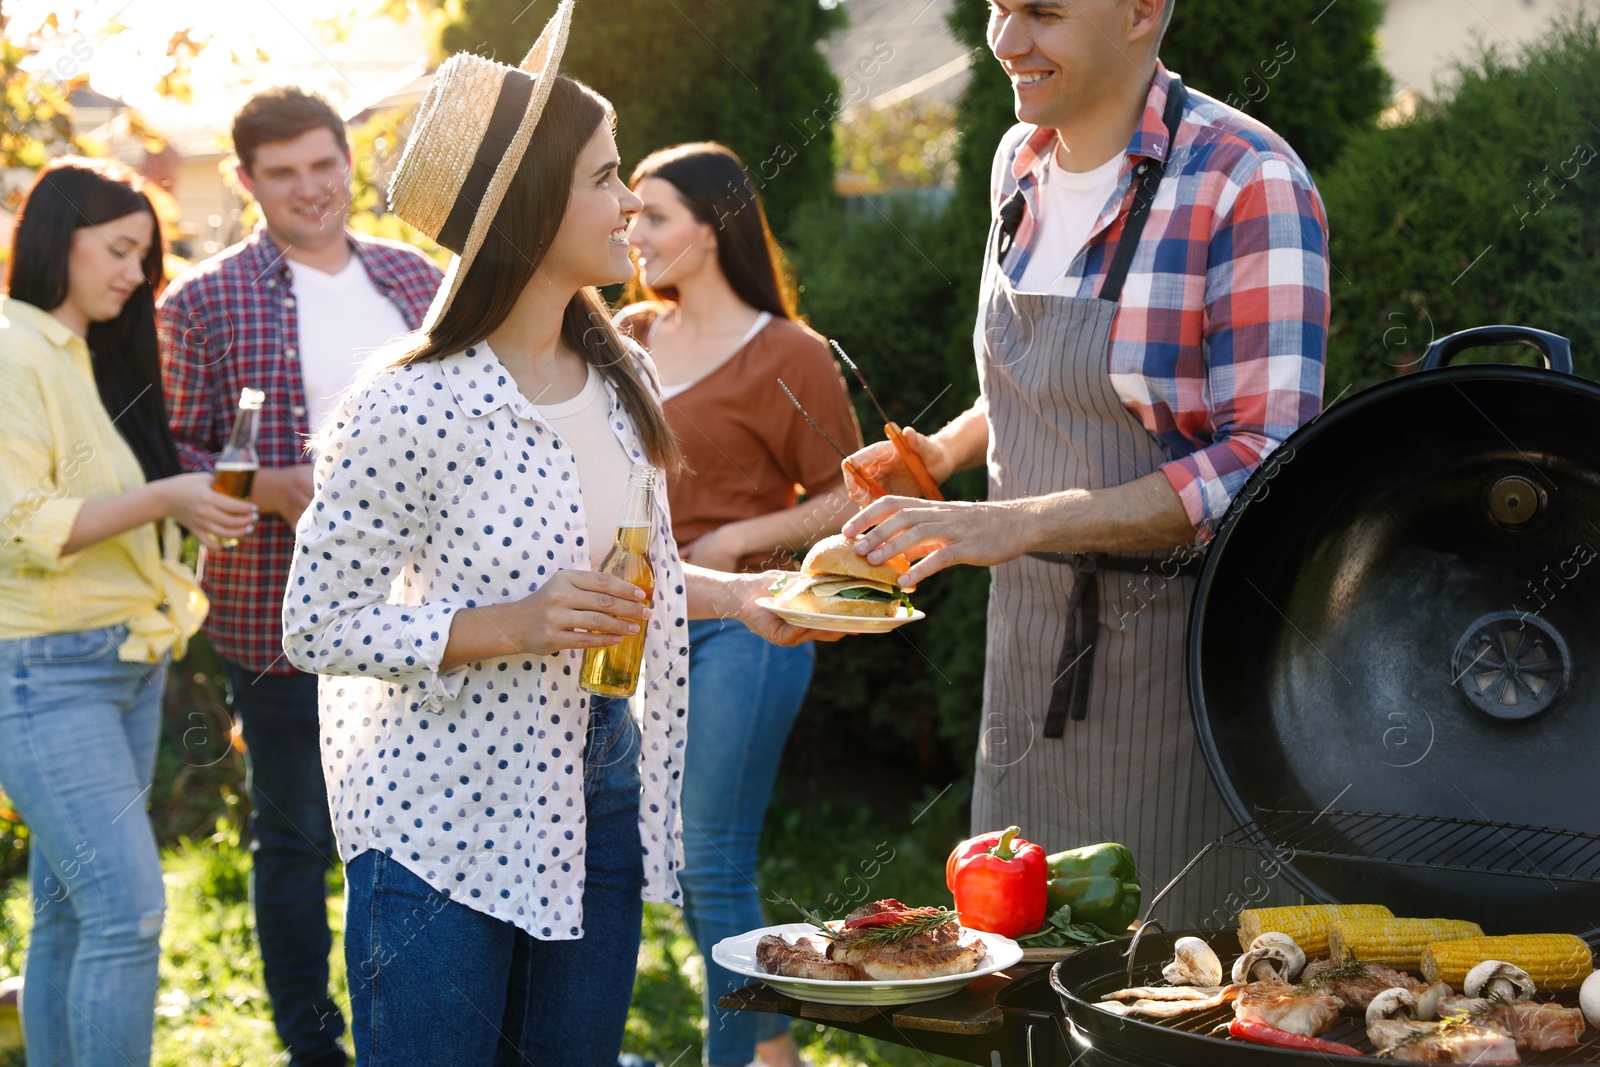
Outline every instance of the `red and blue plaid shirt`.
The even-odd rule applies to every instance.
[[[1116,188],[1067,273],[1065,289],[1085,298],[1097,297],[1131,207],[1132,171],[1142,158],[1169,160],[1124,287],[1112,333],[1109,370],[1113,386],[1130,412],[1162,443],[1171,459],[1162,467],[1202,540],[1210,537],[1233,497],[1264,458],[1320,410],[1329,308],[1329,270],[1325,209],[1309,175],[1290,147],[1267,127],[1191,88],[1171,156],[1163,116],[1171,75],[1159,64],[1142,117],[1125,153]],[[1001,265],[1013,285],[1020,285],[1036,238],[1039,176],[1056,145],[1056,131],[1021,123],[1008,133],[997,152],[991,186],[995,212],[1020,187],[1027,205],[1013,245]]]
[[[248,386],[267,393],[258,424],[258,454],[262,468],[306,464],[305,444],[310,430],[299,351],[300,344],[290,264],[262,227],[246,239],[191,269],[169,286],[157,307],[166,403],[182,466],[189,471],[208,471],[229,437],[241,389]],[[281,608],[294,546],[294,530],[278,516],[263,514],[254,534],[235,547],[205,558],[202,581],[212,605],[204,629],[220,656],[255,672],[293,673],[282,653]],[[418,329],[443,275],[434,263],[412,246],[349,233],[347,238],[375,287],[397,307],[409,328]]]

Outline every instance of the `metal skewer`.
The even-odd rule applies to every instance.
[[[830,341],[831,346],[843,362],[852,372],[865,391],[873,405],[884,421],[884,432],[916,481],[923,498],[940,502],[945,499],[920,456],[906,441],[901,427],[890,418],[859,368],[836,341]]]
[[[780,377],[777,382],[799,412],[811,426],[833,449],[840,456],[846,470],[875,498],[886,496],[886,491],[879,482],[853,461],[849,457],[809,414],[801,403]]]

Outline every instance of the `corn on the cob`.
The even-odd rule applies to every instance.
[[[1339,919],[1329,924],[1329,957],[1337,962],[1352,956],[1362,961],[1405,970],[1417,970],[1420,966],[1424,950],[1431,943],[1440,943],[1454,939],[1482,936],[1482,929],[1475,923],[1466,920],[1409,918],[1365,919]]]
[[[1383,905],[1357,904],[1353,905],[1311,905],[1274,907],[1244,910],[1239,917],[1239,938],[1242,950],[1248,950],[1251,943],[1264,932],[1281,932],[1292,937],[1309,958],[1324,956],[1328,951],[1327,929],[1329,922],[1346,917],[1392,917],[1392,912]]]
[[[1577,989],[1594,969],[1593,953],[1583,939],[1571,934],[1528,934],[1454,939],[1429,943],[1422,956],[1421,971],[1428,981],[1444,981],[1459,989],[1469,969],[1487,960],[1500,960],[1514,964],[1528,973],[1542,991]]]

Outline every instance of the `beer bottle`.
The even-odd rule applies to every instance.
[[[235,419],[229,441],[215,462],[212,489],[241,500],[249,499],[259,464],[256,447],[257,416],[264,402],[264,391],[247,387],[242,390]],[[235,547],[240,543],[238,538],[224,538],[219,541],[223,547]]]
[[[653,494],[657,472],[649,465],[634,465],[630,473],[624,509],[614,544],[601,566],[600,571],[623,579],[644,590],[647,604],[654,593],[654,576],[649,557],[649,543],[653,520]],[[624,637],[619,644],[586,649],[580,673],[580,687],[593,694],[611,697],[630,697],[636,689],[642,665],[646,630],[642,625],[639,633]]]

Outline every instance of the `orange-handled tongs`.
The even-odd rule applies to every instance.
[[[884,432],[917,483],[922,496],[927,500],[941,501],[945,499],[920,456],[907,442],[900,426],[888,417],[861,371],[836,341],[829,341],[833,348],[845,365],[852,371],[880,415],[884,420]]]
[[[876,479],[857,464],[838,445],[814,420],[780,377],[777,382],[799,412],[812,427],[833,449],[841,458],[845,468],[875,500],[888,494]]]

